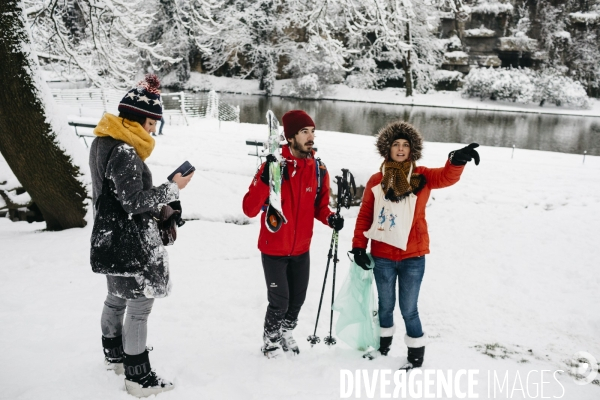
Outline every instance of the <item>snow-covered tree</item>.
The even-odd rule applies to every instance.
[[[43,214],[48,230],[56,230],[85,226],[86,200],[89,196],[84,175],[86,170],[85,157],[77,157],[65,142],[60,141],[60,126],[57,128],[52,111],[46,107],[48,98],[51,94],[39,74],[36,57],[31,48],[30,35],[21,2],[17,0],[5,0],[0,3],[0,79],[3,83],[3,89],[0,93],[0,151],[15,175]]]
[[[286,1],[280,0],[260,0],[256,1],[236,0],[228,0],[215,14],[215,20],[223,28],[219,35],[207,35],[197,41],[208,50],[203,56],[208,72],[214,72],[225,66],[230,74],[244,77],[253,76],[259,79],[259,89],[264,90],[267,95],[272,95],[279,64],[296,46],[286,33],[287,23],[284,17],[287,9]]]
[[[357,23],[357,27],[365,26],[350,40],[354,45],[365,50],[361,56],[374,59],[381,64],[389,64],[393,69],[402,68],[407,96],[411,96],[414,89],[421,92],[425,92],[433,87],[433,72],[441,65],[443,47],[442,42],[437,39],[435,33],[437,21],[437,8],[440,3],[428,0],[406,0],[401,2],[390,0],[378,0],[365,3],[361,10],[360,19],[355,17],[355,21],[365,21],[369,24]]]
[[[572,0],[568,3],[579,6],[577,8],[573,7],[570,11],[577,11],[569,13],[569,21],[575,28],[571,34],[572,39],[566,58],[566,64],[569,68],[570,76],[580,82],[588,89],[588,93],[593,91],[596,95],[600,95],[600,0],[596,0],[574,1]]]
[[[190,77],[190,61],[204,53],[210,53],[211,49],[204,45],[204,37],[218,35],[221,27],[213,18],[213,14],[222,4],[214,0],[158,0],[158,5],[153,2],[145,3],[145,9],[155,12],[152,24],[148,27],[147,31],[141,38],[144,42],[160,44],[163,48],[167,49],[170,57],[180,59],[180,61],[174,64],[165,59],[155,60],[149,52],[141,51],[142,67],[148,72],[160,72],[154,70],[153,65],[158,65],[162,77],[172,71],[175,75],[173,81],[179,83],[186,82]],[[154,11],[151,7],[157,7]]]
[[[94,85],[100,87],[113,86],[124,87],[134,80],[140,57],[157,62],[175,63],[180,60],[167,56],[167,51],[163,46],[145,42],[142,38],[147,34],[154,21],[156,11],[147,11],[148,4],[141,0],[108,0],[100,2],[92,0],[45,0],[41,5],[39,0],[24,0],[25,7],[30,18],[34,50],[47,54],[49,58],[59,61],[65,65],[65,70],[80,73]],[[73,30],[73,24],[77,24],[77,30]],[[159,65],[154,65],[155,69],[159,69]]]
[[[54,104],[50,91],[40,74],[37,53],[64,64],[67,74],[69,69],[78,71],[98,86],[124,86],[133,80],[139,51],[145,51],[157,60],[177,61],[164,55],[160,48],[144,42],[138,39],[152,22],[152,16],[140,11],[141,1],[107,0],[100,2],[89,0],[54,0],[36,1],[2,0],[0,4],[0,79],[3,83],[3,89],[0,93],[0,151],[10,167],[41,211],[50,231],[85,226],[84,218],[90,195],[88,191],[89,178],[86,155],[67,124],[53,109]]]
[[[418,90],[425,91],[431,87],[431,76],[436,66],[441,64],[441,44],[434,35],[436,8],[441,2],[432,0],[374,0],[370,1],[358,0],[330,0],[318,2],[314,1],[304,2],[297,0],[290,7],[299,16],[307,16],[303,23],[297,22],[306,32],[314,49],[324,52],[341,68],[351,72],[348,82],[355,86],[373,86],[389,77],[404,76],[408,95],[412,95],[414,81]],[[387,75],[381,74],[381,68],[372,69],[373,63],[388,66]],[[372,76],[378,72],[379,76],[375,80]]]
[[[550,0],[542,0],[537,5],[537,16],[540,26],[540,40],[542,47],[547,53],[547,58],[542,68],[550,68],[553,74],[559,71],[580,82],[586,87],[588,93],[600,94],[600,0],[594,0],[576,1],[570,0],[553,4]]]

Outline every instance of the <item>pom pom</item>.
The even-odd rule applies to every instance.
[[[156,94],[160,94],[160,89],[159,91],[160,83],[159,78],[154,74],[148,74],[145,76],[145,80],[139,82],[138,85],[146,89],[148,92]]]

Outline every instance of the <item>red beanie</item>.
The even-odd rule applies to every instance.
[[[282,118],[283,125],[284,129],[284,134],[287,139],[293,138],[302,128],[309,127],[315,127],[315,123],[311,118],[305,111],[301,110],[291,110],[284,114]]]

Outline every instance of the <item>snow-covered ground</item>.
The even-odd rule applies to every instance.
[[[567,363],[577,351],[587,351],[600,360],[599,272],[600,246],[600,157],[587,157],[558,153],[517,150],[511,159],[511,148],[481,147],[481,165],[468,164],[458,185],[434,192],[426,211],[432,244],[420,299],[420,315],[431,342],[427,348],[424,368],[434,370],[478,369],[478,398],[543,398],[553,397],[571,400],[599,399],[599,384],[575,385]],[[330,349],[322,343],[312,348],[305,339],[313,330],[332,230],[317,223],[311,249],[312,275],[307,298],[295,336],[300,344],[301,355],[281,360],[266,360],[260,352],[263,318],[268,301],[257,244],[260,219],[246,219],[240,206],[257,164],[244,139],[267,137],[266,126],[228,123],[196,119],[191,126],[167,126],[148,162],[157,185],[185,159],[197,166],[195,177],[181,195],[185,218],[193,219],[180,229],[176,244],[169,249],[174,287],[170,298],[156,300],[149,322],[149,343],[155,347],[150,360],[159,373],[174,380],[176,390],[158,396],[162,399],[339,399],[341,370],[396,370],[405,359],[402,318],[396,309],[395,319],[399,327],[389,356],[367,361],[341,341]],[[1,399],[127,399],[122,378],[104,370],[99,319],[106,290],[105,277],[93,274],[88,262],[90,227],[45,233],[43,223],[15,223],[0,218],[3,278],[0,282]],[[372,137],[317,131],[316,145],[332,176],[348,167],[362,186],[380,164]],[[349,265],[345,253],[349,249],[358,208],[343,211],[346,222],[340,236],[340,261],[336,287],[341,287]],[[443,166],[448,152],[465,144],[427,143],[421,164],[432,167]],[[326,337],[329,320],[327,310],[322,314],[317,336]],[[508,383],[502,391],[487,379],[494,374]],[[10,170],[0,157],[0,181],[10,178]],[[323,301],[329,305],[330,286]]]
[[[474,98],[463,98],[459,92],[451,91],[436,91],[426,94],[417,94],[406,98],[404,89],[388,88],[381,90],[351,88],[342,84],[327,86],[321,99],[409,105],[435,107],[439,107],[505,111],[567,115],[600,116],[600,102],[596,99],[590,99],[591,108],[587,110],[572,109],[548,105],[541,107],[536,104],[520,104],[504,101],[481,100]],[[222,77],[192,72],[190,80],[185,84],[185,88],[191,90],[214,90],[220,92],[263,95],[264,91],[259,90],[257,80],[250,80]],[[283,86],[291,80],[277,80],[273,94],[277,96],[281,95]],[[172,76],[166,76],[164,82],[168,84]]]

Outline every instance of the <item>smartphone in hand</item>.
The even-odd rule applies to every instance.
[[[186,161],[167,177],[167,178],[170,182],[177,173],[181,173],[182,176],[186,176],[190,174],[195,171],[195,167],[191,165],[188,161]]]

